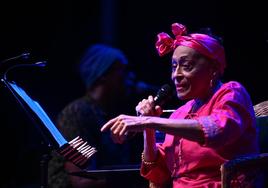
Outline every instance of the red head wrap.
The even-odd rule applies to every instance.
[[[172,39],[168,34],[164,33],[163,32],[157,35],[158,39],[156,43],[156,48],[160,56],[162,56],[172,51],[174,51],[177,46],[185,46],[194,49],[203,55],[213,60],[214,60],[220,64],[220,69],[221,75],[224,71],[224,69],[226,65],[224,48],[221,46],[217,40],[205,34],[194,33],[194,34],[187,35],[187,30],[185,26],[183,25],[178,23],[174,23],[173,25],[172,23],[172,33],[174,34],[175,38],[176,39]]]

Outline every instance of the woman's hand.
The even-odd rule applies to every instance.
[[[149,96],[148,99],[144,99],[136,106],[136,110],[139,115],[138,117],[136,116],[120,115],[115,118],[112,119],[105,124],[101,129],[102,132],[107,130],[110,129],[111,133],[112,140],[116,143],[123,143],[126,139],[129,131],[130,132],[141,132],[147,128],[150,123],[149,122],[150,117],[147,116],[157,116],[161,115],[162,111],[160,107],[161,106],[155,106],[154,104],[154,100],[152,96]]]
[[[148,121],[149,117],[140,117],[124,115],[120,115],[108,121],[101,129],[102,132],[107,130],[110,129],[112,136],[113,141],[117,143],[123,143],[126,138],[128,132],[140,132],[144,130],[145,128],[149,123]]]
[[[160,106],[156,105],[155,107],[153,96],[149,96],[148,99],[143,99],[141,102],[140,101],[136,107],[136,111],[138,115],[143,116],[160,116],[162,114],[162,110]]]

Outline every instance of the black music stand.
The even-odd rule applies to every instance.
[[[43,138],[45,144],[44,151],[43,149],[40,161],[40,182],[42,188],[47,188],[47,180],[48,163],[51,157],[51,151],[64,145],[68,143],[62,135],[55,126],[46,113],[39,104],[35,101],[20,87],[14,82],[9,82],[4,76],[1,80],[5,87],[9,90],[26,113],[29,118],[34,124]]]
[[[94,148],[86,144],[82,139],[78,137],[69,142],[67,141],[56,127],[47,114],[39,104],[38,102],[34,100],[19,86],[13,81],[8,81],[7,76],[7,72],[12,69],[18,67],[30,67],[35,66],[42,67],[46,65],[39,62],[35,64],[24,64],[16,65],[8,69],[5,73],[1,79],[1,81],[4,85],[10,92],[26,113],[29,118],[33,123],[39,132],[42,137],[45,144],[45,148],[42,152],[42,155],[40,161],[40,178],[41,188],[47,188],[48,184],[48,163],[51,157],[52,150],[57,150],[65,159],[69,160],[79,167],[83,169],[82,167],[86,166],[89,160],[90,156],[96,152]],[[69,159],[72,158],[72,160]]]

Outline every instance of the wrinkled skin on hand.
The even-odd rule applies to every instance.
[[[139,116],[120,115],[112,119],[105,124],[101,129],[102,132],[110,129],[112,138],[115,143],[123,143],[126,139],[129,132],[142,132],[149,124],[149,116],[159,116],[162,112],[160,106],[156,106],[154,105],[154,101],[152,96],[149,96],[148,99],[144,99],[140,102],[138,104],[136,107],[137,114],[139,114]]]

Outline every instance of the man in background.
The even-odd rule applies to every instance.
[[[90,145],[96,148],[98,152],[93,156],[87,170],[102,169],[110,169],[119,168],[126,165],[135,164],[139,164],[139,157],[142,150],[142,135],[137,135],[124,144],[115,144],[112,140],[110,133],[102,134],[100,131],[101,126],[109,119],[123,112],[129,111],[129,109],[134,109],[134,99],[143,93],[148,91],[153,92],[158,87],[147,87],[144,82],[135,83],[134,79],[135,75],[127,70],[128,61],[122,51],[107,45],[99,44],[95,44],[88,48],[81,59],[79,66],[79,73],[85,86],[85,92],[83,96],[69,103],[60,113],[57,120],[57,126],[68,141],[78,136],[82,137]],[[108,187],[106,179],[92,179],[75,176],[68,176],[66,172],[72,172],[79,171],[78,167],[58,157],[53,157],[49,166],[49,187]]]

